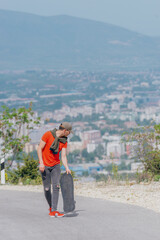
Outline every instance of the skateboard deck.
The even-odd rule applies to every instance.
[[[60,183],[62,195],[63,201],[63,208],[65,213],[74,211],[75,207],[74,194],[74,186],[73,179],[71,174],[70,174],[65,173],[61,175]]]

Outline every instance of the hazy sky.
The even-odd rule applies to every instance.
[[[145,34],[153,36],[160,36],[160,0],[0,0],[0,9],[4,9],[38,14],[47,16],[63,14],[85,18],[101,21],[114,24],[120,26]]]

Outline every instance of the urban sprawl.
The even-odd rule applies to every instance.
[[[135,163],[131,155],[131,149],[130,144],[122,141],[122,134],[136,128],[138,125],[143,126],[148,124],[153,120],[158,124],[160,120],[160,72],[122,72],[108,73],[102,72],[98,73],[90,72],[78,72],[66,71],[60,72],[52,70],[44,71],[37,71],[8,72],[0,72],[1,79],[6,81],[1,81],[0,104],[12,107],[28,106],[31,101],[33,104],[33,108],[35,115],[41,117],[41,121],[40,126],[35,128],[30,134],[31,142],[25,146],[25,153],[36,151],[38,145],[41,137],[45,132],[58,127],[61,122],[68,121],[72,123],[74,134],[69,135],[68,146],[68,161],[71,167],[79,176],[85,172],[92,173],[102,173],[107,174],[106,167],[113,162],[118,165],[122,164],[126,166],[130,166],[129,170],[134,172],[141,163]],[[24,134],[28,131],[24,127]]]

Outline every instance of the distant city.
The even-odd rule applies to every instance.
[[[0,72],[1,83],[0,104],[5,104],[10,107],[29,106],[29,102],[33,102],[33,108],[36,116],[41,116],[41,126],[33,130],[30,134],[31,142],[25,146],[25,151],[28,153],[36,150],[41,137],[44,132],[58,127],[61,122],[68,121],[72,123],[74,132],[69,138],[68,145],[68,160],[72,169],[76,170],[78,174],[82,174],[84,171],[106,173],[104,169],[113,162],[119,165],[125,162],[126,168],[130,165],[130,171],[136,171],[139,163],[136,164],[132,158],[131,153],[130,145],[121,141],[123,132],[129,131],[135,128],[139,125],[146,125],[153,120],[158,124],[160,120],[160,72],[121,72],[109,73],[101,72],[97,73],[91,72],[83,72],[65,71],[61,72],[51,70],[47,71],[32,71]]]

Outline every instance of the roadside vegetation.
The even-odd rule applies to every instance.
[[[154,122],[151,122],[150,125],[142,127],[141,126],[131,132],[130,134],[124,135],[126,141],[130,143],[132,151],[133,157],[134,158],[136,162],[140,162],[144,165],[144,170],[140,173],[138,174],[139,180],[139,181],[144,180],[154,180],[156,181],[160,179],[160,124],[154,124]]]
[[[25,185],[29,184],[36,185],[42,184],[42,181],[38,168],[39,163],[37,159],[36,161],[31,155],[23,154],[21,161],[20,160],[17,164],[17,168],[15,169],[11,169],[8,167],[6,171],[6,177],[7,183],[16,184],[21,184]]]
[[[23,154],[25,144],[30,142],[29,134],[32,129],[40,123],[40,118],[34,116],[34,112],[32,110],[32,103],[30,103],[29,108],[21,107],[17,109],[15,108],[10,108],[6,106],[2,106],[2,111],[0,117],[0,127],[1,149],[1,159],[3,158],[5,162],[5,167],[6,171],[5,174],[6,178],[6,182],[17,184],[21,182],[24,184],[32,183],[37,184],[40,182],[40,177],[38,171],[38,161],[33,158],[33,156]],[[17,168],[15,169],[12,168],[13,162],[17,162]]]

